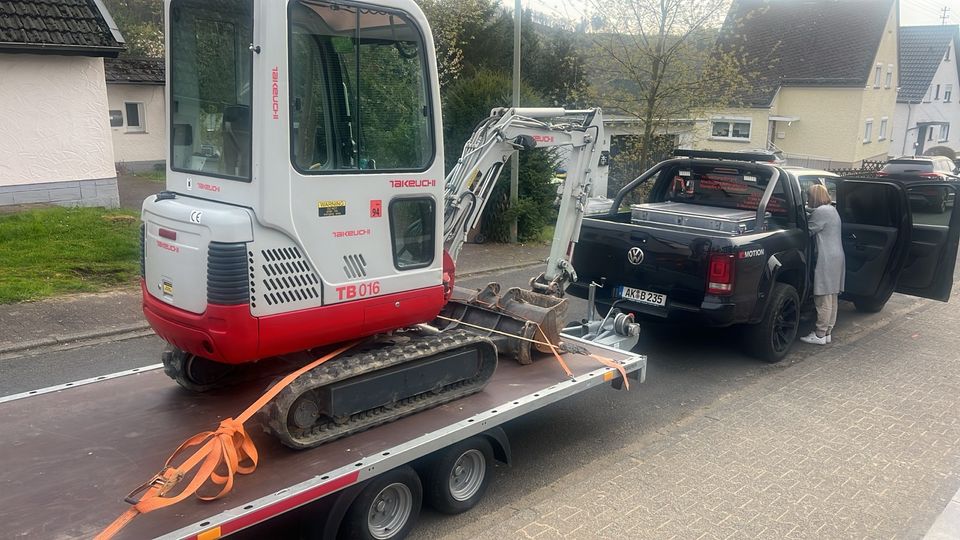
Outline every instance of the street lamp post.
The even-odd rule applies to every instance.
[[[520,57],[521,35],[521,0],[515,0],[515,15],[513,67],[513,87],[512,106],[516,108],[520,106]],[[514,209],[518,205],[519,185],[519,153],[514,150],[511,163],[510,196],[510,208]],[[516,243],[518,239],[518,219],[515,214],[510,221],[510,239],[512,243]]]

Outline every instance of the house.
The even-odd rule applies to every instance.
[[[92,206],[117,206],[119,202],[110,127],[106,112],[108,108],[103,58],[117,56],[124,48],[124,40],[101,0],[2,0],[0,4],[0,159],[0,205],[39,203]]]
[[[135,172],[164,165],[166,153],[166,123],[164,85],[165,79],[163,58],[124,58],[108,58],[104,60],[110,125],[112,132],[114,156],[118,170]]]
[[[960,150],[960,102],[957,95],[960,90],[960,75],[958,71],[957,50],[960,45],[960,27],[953,25],[900,27],[900,82],[892,134],[892,153],[900,155],[920,155],[926,153],[937,153],[954,159]]]
[[[697,125],[693,144],[695,148],[728,151],[764,148],[783,151],[791,163],[821,168],[858,167],[865,160],[886,159],[890,149],[891,126],[896,100],[898,3],[894,0],[734,0],[718,38],[719,49],[744,59],[743,75],[749,80],[729,109],[704,113]]]

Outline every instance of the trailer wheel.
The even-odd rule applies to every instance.
[[[415,471],[409,466],[402,466],[374,478],[355,499],[345,517],[341,530],[344,538],[368,540],[395,540],[405,538],[415,525],[420,511],[422,499],[422,488],[420,480]]]
[[[425,479],[426,502],[437,511],[448,514],[458,514],[473,508],[483,497],[492,474],[493,452],[489,440],[480,436],[475,436],[438,451],[433,459],[428,463]]]

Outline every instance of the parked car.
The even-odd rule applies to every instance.
[[[737,153],[751,154],[755,156],[768,156],[768,159],[763,161],[780,165],[787,163],[785,157],[781,150],[755,149],[744,149],[742,150],[736,150]]]
[[[801,194],[804,204],[806,204],[807,193],[811,185],[815,184],[819,184],[823,185],[827,188],[832,200],[836,201],[836,179],[840,177],[836,174],[828,171],[794,166],[781,166],[782,169],[796,176],[801,186]]]
[[[899,180],[906,183],[922,181],[940,180],[945,181],[960,181],[960,176],[957,176],[957,166],[949,158],[941,156],[906,156],[889,160],[877,174],[877,178],[889,178]],[[911,203],[915,208],[923,206],[941,214],[947,210],[948,203],[947,190],[931,188],[911,191]]]

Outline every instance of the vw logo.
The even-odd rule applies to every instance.
[[[628,250],[627,254],[627,258],[630,263],[634,265],[638,265],[642,263],[644,259],[644,253],[641,248],[637,247],[633,247]]]

